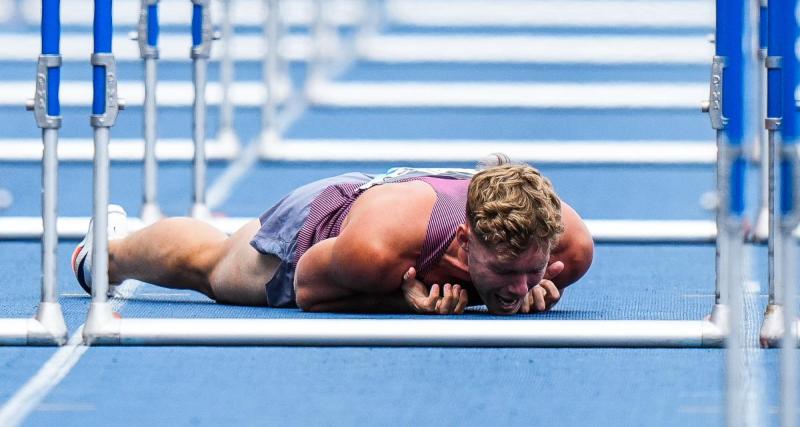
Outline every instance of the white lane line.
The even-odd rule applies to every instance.
[[[168,81],[160,81],[157,86],[158,107],[191,107],[194,100],[194,85],[190,82]],[[266,97],[266,91],[262,81],[242,81],[231,84],[230,98],[235,106],[244,107],[260,107],[264,104]],[[83,107],[90,106],[92,102],[93,90],[92,82],[68,81],[62,81],[59,92],[61,107]],[[5,81],[0,83],[0,106],[23,106],[28,99],[32,98],[35,90],[35,81]],[[144,96],[144,86],[142,82],[123,81],[118,83],[118,95],[130,107],[143,105]],[[208,105],[220,105],[222,98],[222,86],[216,82],[209,82],[206,88],[206,101]],[[292,88],[287,84],[278,84],[277,89],[277,102],[284,102],[288,97]]]
[[[581,36],[571,35],[548,36],[506,35],[495,36],[459,35],[435,36],[429,35],[382,35],[358,40],[358,55],[363,59],[390,63],[417,62],[463,62],[591,64],[709,64],[714,52],[713,46],[704,36],[632,36],[610,35]]]
[[[714,20],[713,2],[686,0],[668,1],[578,0],[553,1],[549,0],[460,0],[455,7],[453,0],[389,0],[387,6],[388,17],[393,23],[421,26],[454,27],[465,26],[528,26],[561,27],[625,28],[638,27],[687,28],[712,28]]]
[[[0,410],[0,425],[10,427],[20,425],[27,416],[44,398],[69,372],[88,349],[82,342],[83,325],[70,337],[66,345],[62,346],[39,370],[31,379],[8,400]]]
[[[83,345],[83,331],[84,325],[81,325],[69,339],[67,343],[56,351],[31,379],[30,378],[0,409],[0,426],[9,427],[14,427],[22,424],[25,419],[56,386],[61,382],[90,347]],[[134,295],[141,282],[135,281],[128,281],[117,287],[116,292],[118,297],[111,300],[112,309],[117,312],[125,303],[127,299]]]
[[[590,84],[572,83],[460,83],[402,82],[319,82],[310,84],[308,90],[310,103],[321,106],[352,108],[580,108],[615,109],[645,108],[694,109],[700,111],[701,100],[708,98],[708,85],[700,83],[597,83]]]

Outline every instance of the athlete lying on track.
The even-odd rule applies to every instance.
[[[557,197],[549,181],[529,165],[509,163],[503,155],[477,172],[465,170],[401,170],[375,177],[359,173],[341,175],[302,186],[229,237],[203,221],[190,218],[166,218],[132,234],[109,242],[109,282],[114,285],[130,278],[171,288],[196,290],[221,303],[296,308],[318,312],[411,312],[437,314],[462,313],[466,306],[485,304],[491,313],[506,314],[547,311],[559,301],[565,287],[579,279],[591,265],[593,250],[592,237],[576,212]],[[91,228],[73,255],[73,268],[81,286],[91,292]],[[110,235],[124,235],[124,210],[112,207],[109,211]]]

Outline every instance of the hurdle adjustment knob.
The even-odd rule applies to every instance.
[[[702,101],[701,102],[701,111],[705,113],[708,113],[710,110],[710,101],[706,100]]]
[[[27,111],[33,111],[35,108],[35,100],[33,99],[27,99],[25,103],[25,107]]]
[[[117,100],[118,108],[120,110],[125,110],[126,106],[126,100],[121,98]]]

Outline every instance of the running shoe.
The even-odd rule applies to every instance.
[[[93,219],[90,221],[87,233],[84,238],[78,245],[73,252],[71,262],[72,268],[81,287],[91,296],[91,283],[92,277],[91,270],[93,239]],[[127,228],[127,215],[125,211],[121,206],[110,204],[108,207],[108,240],[116,240],[126,237],[128,233]],[[108,294],[112,296],[114,287],[110,284]]]

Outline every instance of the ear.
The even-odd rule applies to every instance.
[[[464,251],[468,252],[468,245],[470,230],[469,225],[465,224],[461,224],[457,226],[456,235],[456,239],[459,245]]]

